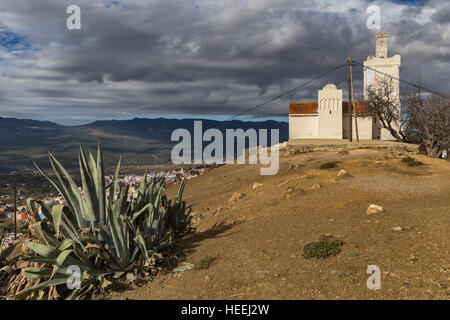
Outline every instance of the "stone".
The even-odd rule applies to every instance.
[[[220,214],[224,212],[225,208],[222,207],[218,207],[214,213],[215,214]]]
[[[258,183],[254,183],[253,186],[253,191],[254,191],[259,188],[263,186],[262,184]]]
[[[322,185],[319,183],[316,184],[311,187],[312,190],[317,190],[322,188]]]
[[[288,199],[292,197],[294,195],[298,193],[304,193],[304,191],[303,190],[296,187],[288,187],[286,193],[286,199]]]
[[[348,170],[342,169],[338,172],[338,177],[341,178],[349,177],[350,176],[348,172],[346,171]]]
[[[237,202],[237,201],[242,199],[247,195],[237,192],[235,192],[231,197],[229,200],[229,202]]]
[[[395,227],[393,227],[392,226],[391,231],[402,231],[402,228],[399,226]]]
[[[350,152],[346,149],[345,149],[338,151],[337,154],[340,155],[348,155],[349,153]]]
[[[371,215],[373,214],[385,212],[385,210],[382,206],[374,205],[376,204],[372,204],[368,207],[367,211],[367,215]]]

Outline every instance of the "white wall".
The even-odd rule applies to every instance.
[[[365,140],[365,139],[369,140],[373,139],[373,122],[372,117],[358,117],[357,119],[359,138]],[[344,139],[348,139],[348,132],[347,127],[348,115],[344,115],[344,122],[343,126],[344,130]],[[357,139],[356,138],[356,124],[355,119],[356,118],[352,117],[353,121],[352,126],[353,140]]]
[[[304,115],[300,114],[296,115],[296,114],[292,115],[292,113],[289,117],[289,139],[301,139],[314,138],[318,138],[319,119],[318,115]]]
[[[336,86],[332,84],[327,84],[323,89],[318,91],[318,102],[319,124],[319,138],[328,139],[343,139],[343,131],[342,122],[343,118],[342,113],[342,90],[336,88]]]

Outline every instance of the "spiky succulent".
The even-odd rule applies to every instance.
[[[175,202],[168,201],[164,191],[164,180],[155,180],[151,183],[147,183],[147,173],[137,188],[137,195],[133,196],[129,185],[119,182],[120,159],[116,168],[111,184],[106,187],[102,153],[99,145],[96,160],[90,153],[88,158],[80,146],[79,161],[82,186],[79,189],[69,174],[53,155],[49,153],[49,159],[56,179],[51,178],[36,166],[65,199],[65,205],[59,205],[28,199],[27,205],[32,221],[30,230],[39,241],[23,243],[31,254],[21,259],[34,265],[22,269],[21,276],[30,279],[38,279],[33,285],[13,293],[16,298],[36,297],[41,298],[88,298],[92,293],[101,291],[115,280],[130,274],[132,278],[137,271],[152,267],[155,263],[155,255],[173,242],[174,228],[177,232],[184,231],[188,226],[189,219],[185,203],[181,198],[185,183],[182,182],[178,196]],[[69,290],[68,283],[74,279],[74,274],[69,271],[75,269],[80,271],[77,288]],[[37,206],[41,207],[42,212],[47,219],[43,222],[37,213]]]
[[[10,256],[18,244],[17,242],[9,246],[4,248],[7,235],[7,229],[0,229],[0,287],[7,278],[11,273],[13,271],[12,266],[18,261],[18,257],[11,258]]]

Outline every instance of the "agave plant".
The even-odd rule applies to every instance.
[[[87,158],[84,151],[80,146],[79,161],[82,186],[79,188],[65,169],[50,152],[49,157],[56,179],[52,179],[36,165],[37,169],[43,174],[65,199],[66,205],[55,205],[29,199],[27,203],[28,211],[32,218],[30,229],[38,241],[23,244],[32,254],[22,259],[34,265],[22,269],[21,278],[37,279],[33,285],[18,292],[12,292],[16,298],[29,297],[31,293],[39,292],[38,297],[57,298],[61,297],[72,298],[84,298],[96,291],[101,291],[114,280],[127,274],[132,275],[140,270],[152,267],[156,260],[155,255],[173,242],[173,229],[171,221],[181,221],[177,227],[187,226],[186,222],[190,219],[185,215],[185,204],[181,199],[185,183],[183,182],[176,202],[177,206],[171,206],[164,192],[164,180],[156,180],[148,184],[147,173],[137,189],[137,196],[130,195],[130,186],[119,182],[120,159],[110,184],[106,187],[102,153],[99,145],[96,160],[90,152]],[[72,275],[68,270],[75,265],[79,271],[80,284],[76,290],[67,290]],[[42,221],[36,212],[39,205],[47,221]]]
[[[7,229],[0,229],[0,287],[2,284],[13,271],[12,267],[17,261],[19,257],[14,258],[9,260],[8,259],[18,244],[17,242],[4,249],[5,241],[7,237]]]
[[[181,183],[177,197],[173,200],[170,200],[168,205],[169,211],[168,220],[169,224],[173,230],[177,233],[181,233],[185,231],[189,226],[191,222],[192,217],[190,214],[193,208],[189,207],[186,207],[186,201],[182,200],[183,193],[186,182],[184,179]]]

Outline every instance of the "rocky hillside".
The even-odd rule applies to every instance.
[[[184,197],[193,207],[195,232],[179,242],[180,260],[176,268],[192,264],[200,267],[180,272],[161,274],[145,285],[110,295],[110,299],[448,299],[450,295],[450,238],[448,232],[450,225],[448,210],[450,203],[450,162],[412,154],[408,154],[425,164],[413,167],[401,161],[407,154],[382,150],[361,149],[348,152],[320,152],[301,154],[283,153],[279,174],[272,176],[261,176],[258,165],[228,165],[208,170],[205,174],[188,182]],[[306,259],[303,255],[305,246],[322,239],[343,241],[339,254],[323,259]],[[373,291],[366,287],[368,265],[380,266],[381,274],[381,289]],[[320,169],[323,163],[337,162],[333,168]],[[384,208],[367,210],[371,204]],[[175,193],[177,186],[172,186],[168,193]]]

